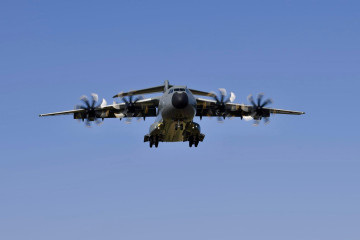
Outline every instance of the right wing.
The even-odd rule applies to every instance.
[[[252,105],[239,104],[235,103],[225,103],[225,110],[227,114],[226,117],[244,117],[253,116],[254,108]],[[219,116],[217,112],[216,105],[216,101],[211,99],[197,98],[197,112],[196,116],[206,117],[210,117]],[[305,114],[305,112],[288,110],[279,109],[271,108],[264,108],[264,117],[268,117],[272,114],[281,114],[296,115],[300,115]]]

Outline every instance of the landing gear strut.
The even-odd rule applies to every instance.
[[[149,144],[151,149],[153,146],[154,144],[156,148],[158,148],[159,142],[159,137],[157,136],[152,136],[149,140]]]
[[[183,130],[184,128],[183,129],[183,125],[182,123],[181,125],[179,120],[175,125],[175,131],[179,130],[177,129]]]
[[[189,140],[189,147],[192,147],[194,145],[196,147],[198,147],[199,142],[199,138],[197,137],[190,137]]]

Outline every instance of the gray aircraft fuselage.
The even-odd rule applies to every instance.
[[[193,119],[196,113],[196,108],[197,104],[196,99],[186,86],[175,86],[170,88],[160,97],[157,117],[155,122],[150,126],[149,135],[155,135],[161,133],[163,142],[173,142],[184,141],[184,131],[189,131],[196,132],[196,134],[200,134],[200,127],[197,123],[193,123]]]

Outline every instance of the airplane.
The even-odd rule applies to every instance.
[[[98,103],[98,94],[91,94],[92,99],[91,101],[85,96],[80,97],[84,105],[77,105],[74,110],[42,114],[39,115],[40,117],[72,114],[74,119],[85,121],[86,126],[90,127],[92,121],[100,125],[105,118],[116,118],[121,119],[126,118],[129,123],[133,117],[138,118],[156,117],[155,122],[150,126],[149,133],[144,136],[144,142],[148,142],[151,149],[154,145],[157,149],[159,142],[188,142],[190,147],[194,146],[198,147],[199,142],[203,142],[205,136],[201,131],[200,125],[193,121],[195,117],[199,117],[200,121],[204,117],[217,117],[220,122],[227,118],[238,117],[242,119],[254,119],[254,125],[258,125],[263,118],[266,124],[269,123],[270,114],[279,114],[300,115],[305,114],[305,112],[268,108],[266,106],[272,103],[272,99],[263,100],[263,94],[259,94],[256,100],[250,94],[248,98],[250,105],[234,103],[236,96],[232,91],[229,96],[224,88],[220,88],[218,96],[215,92],[209,92],[190,89],[185,86],[177,86],[171,85],[167,79],[163,85],[144,89],[118,93],[112,98],[119,98],[123,101],[120,104],[115,101],[108,105],[105,99]],[[154,93],[162,93],[162,95],[157,97],[145,98],[141,95]]]

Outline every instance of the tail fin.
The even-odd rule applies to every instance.
[[[168,80],[165,80],[164,85],[164,92],[166,92],[169,88],[170,87],[169,82]]]

